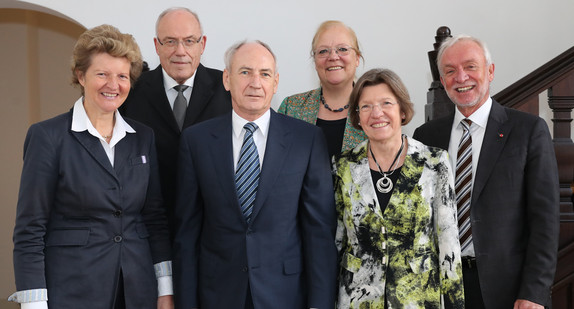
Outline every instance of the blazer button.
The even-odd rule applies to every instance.
[[[247,272],[248,271],[248,267],[243,267],[242,272]]]
[[[117,210],[113,212],[113,216],[116,217],[120,217],[122,215],[122,211],[121,210]]]
[[[123,240],[122,236],[118,235],[114,237],[113,240],[114,242],[118,243],[122,241]]]

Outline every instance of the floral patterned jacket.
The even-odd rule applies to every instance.
[[[338,221],[336,241],[340,256],[339,291],[337,308],[384,309],[387,302],[387,308],[441,308],[446,301],[453,308],[464,308],[464,299],[460,251],[454,190],[454,179],[446,151],[427,146],[409,137],[406,157],[385,212],[381,213],[367,158],[368,141],[364,141],[354,149],[344,153],[333,164]]]
[[[316,124],[320,105],[320,98],[321,88],[317,88],[317,89],[287,97],[282,102],[277,112],[305,121],[312,124]],[[364,132],[353,127],[348,115],[344,133],[342,151],[348,150],[354,148],[366,138],[366,136]]]

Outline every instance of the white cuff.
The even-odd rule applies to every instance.
[[[157,279],[158,285],[158,297],[160,296],[173,295],[173,289],[172,276],[162,276]]]
[[[34,289],[18,291],[9,296],[8,301],[23,303],[42,301],[47,301],[48,299],[47,289],[43,288],[38,289]]]
[[[47,301],[34,301],[36,302],[31,302],[21,303],[21,309],[48,309]]]

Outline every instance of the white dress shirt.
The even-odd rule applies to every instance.
[[[262,166],[265,152],[270,120],[270,111],[268,110],[260,117],[252,122],[256,124],[258,128],[253,135],[254,142],[257,148],[260,162],[260,170]],[[233,148],[234,172],[237,168],[237,166],[245,132],[244,125],[250,121],[246,120],[241,117],[234,111],[232,113],[232,125],[233,133],[232,131]]]
[[[180,84],[173,79],[173,78],[169,76],[162,67],[163,78],[165,91],[172,110],[173,110],[175,100],[178,94],[178,91],[172,88]],[[187,105],[189,105],[189,101],[192,93],[193,85],[195,77],[195,73],[181,85],[187,85],[189,87],[182,92],[186,100]]]

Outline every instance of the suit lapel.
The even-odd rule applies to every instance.
[[[159,65],[154,71],[150,72],[151,78],[147,80],[147,85],[143,88],[145,88],[146,96],[148,102],[153,108],[169,126],[175,132],[180,133],[180,129],[176,122],[174,114],[166,94],[165,92],[162,69]]]
[[[79,132],[71,131],[72,134],[94,159],[103,168],[111,175],[117,180],[117,175],[110,162],[101,144],[100,140],[91,135],[88,131]]]
[[[272,193],[276,181],[283,167],[287,166],[286,161],[289,148],[293,146],[293,137],[288,127],[282,123],[282,119],[273,111],[271,110],[270,122],[263,165],[261,171],[260,179],[255,202],[250,222],[254,222],[268,195]]]
[[[512,128],[511,124],[506,120],[508,119],[505,111],[503,107],[495,101],[493,100],[492,105],[480,153],[473,189],[471,205],[475,204],[493,170],[495,164],[503,149]]]
[[[211,79],[204,66],[200,64],[197,69],[191,96],[189,102],[188,107],[186,111],[186,116],[184,122],[184,128],[195,122],[207,105],[214,93],[213,90],[213,80]]]
[[[436,146],[447,151],[448,151],[451,134],[452,126],[454,119],[454,113],[444,118],[443,118],[437,122],[436,133],[433,134],[436,136]]]
[[[239,204],[235,184],[234,168],[232,142],[232,125],[231,112],[227,116],[220,118],[219,124],[215,126],[215,129],[208,133],[213,140],[213,143],[206,143],[209,147],[209,153],[214,162],[214,175],[217,175],[221,190],[221,194],[229,199],[230,204],[241,218],[244,221]]]
[[[119,175],[128,162],[130,152],[132,144],[132,133],[126,133],[126,134],[122,140],[115,145],[114,164],[113,168],[118,176]]]

